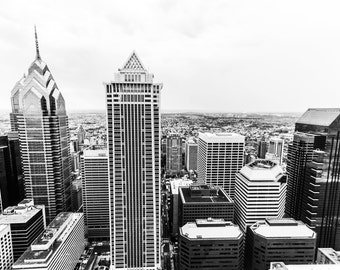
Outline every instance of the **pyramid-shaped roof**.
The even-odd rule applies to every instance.
[[[322,126],[330,126],[340,115],[340,108],[310,108],[300,117],[296,123],[297,124],[304,124]]]
[[[122,69],[125,70],[146,70],[144,66],[141,61],[137,55],[135,51],[134,50],[124,65]]]

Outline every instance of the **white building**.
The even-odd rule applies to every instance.
[[[247,226],[254,224],[255,222],[264,220],[267,218],[283,218],[284,213],[286,186],[286,180],[281,166],[268,160],[263,160],[259,159],[244,166],[236,176],[235,203],[235,221],[244,232]]]
[[[10,225],[0,225],[0,269],[3,270],[10,270],[12,266],[13,262],[13,257],[12,240],[11,236]]]
[[[315,261],[319,264],[336,264],[340,265],[340,251],[336,251],[332,248],[318,248],[317,255],[317,261]]]
[[[109,240],[110,236],[109,223],[109,194],[108,171],[108,163],[107,150],[84,150],[83,154],[81,158],[82,192],[84,217],[87,230],[87,236],[89,240],[94,240],[98,241]]]
[[[115,81],[106,84],[108,131],[109,169],[110,214],[111,256],[112,269],[156,269],[161,266],[160,257],[160,206],[161,202],[160,197],[160,141],[160,91],[163,85],[153,83],[153,75],[147,71],[134,51],[127,61],[115,76]]]
[[[241,135],[233,133],[200,133],[198,141],[198,159],[197,161],[198,183],[218,186],[222,188],[234,199],[235,187],[235,174],[243,167],[245,141],[245,137]]]
[[[17,261],[13,264],[13,270],[29,270],[74,270],[75,267],[84,249],[84,219],[82,213],[78,213],[62,212],[56,216],[54,220],[49,224],[43,234],[36,238],[32,244]]]

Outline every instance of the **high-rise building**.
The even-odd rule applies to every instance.
[[[0,212],[9,206],[18,204],[24,197],[24,188],[22,171],[19,145],[19,141],[15,133],[16,132],[11,132],[6,136],[0,136],[0,201],[0,206],[1,204]]]
[[[282,164],[283,154],[284,144],[284,140],[280,138],[275,137],[271,137],[269,141],[269,147],[267,152],[265,155],[266,159],[269,159],[278,163],[278,164]]]
[[[167,173],[172,174],[178,174],[182,169],[182,139],[180,135],[176,134],[172,134],[166,137],[166,169]]]
[[[171,233],[172,236],[176,236],[178,234],[178,230],[179,226],[178,227],[179,207],[179,188],[182,187],[186,187],[190,186],[193,182],[192,180],[176,179],[170,181],[170,196],[171,194],[170,201],[169,221],[170,225]]]
[[[12,130],[18,131],[23,167],[26,197],[34,199],[34,204],[43,204],[46,208],[46,217],[49,222],[60,212],[70,210],[71,202],[71,194],[70,185],[71,181],[70,158],[70,149],[68,119],[66,112],[64,99],[58,88],[56,83],[47,65],[41,59],[36,34],[36,58],[30,66],[28,70],[28,74],[23,76],[16,84],[11,93],[12,109],[11,118]]]
[[[221,187],[234,199],[235,187],[235,174],[241,169],[243,165],[245,141],[245,137],[241,135],[232,133],[199,133],[198,152],[198,162],[197,166],[198,178],[198,182]]]
[[[264,159],[268,149],[268,144],[265,140],[265,138],[262,138],[259,142],[258,146],[257,157],[261,159]]]
[[[244,166],[236,175],[235,204],[235,223],[239,225],[242,230],[246,231],[247,226],[251,225],[258,221],[264,220],[267,218],[281,218],[284,216],[284,212],[286,188],[286,178],[280,165],[277,164],[268,160],[259,159]]]
[[[247,228],[245,251],[245,270],[260,270],[269,269],[271,262],[281,262],[292,264],[305,264],[314,262],[314,258],[316,246],[316,233],[310,229],[303,223],[292,219],[266,219],[268,220],[258,222]]]
[[[180,227],[184,225],[188,222],[193,222],[197,219],[215,218],[222,219],[226,221],[233,221],[234,217],[234,202],[226,192],[221,188],[217,186],[199,185],[192,185],[188,187],[179,187],[179,207],[178,226]]]
[[[287,175],[288,175],[287,184],[286,212],[289,216],[298,220],[302,220],[317,232],[317,247],[329,247],[340,250],[340,170],[338,169],[340,164],[340,109],[308,109],[295,124],[295,131],[293,143],[289,145],[288,152]]]
[[[99,241],[105,240],[109,241],[110,237],[109,214],[109,193],[108,170],[108,161],[107,150],[84,150],[83,154],[81,158],[82,192],[83,196],[83,208],[86,230],[87,228],[87,236],[90,241],[94,240]]]
[[[112,266],[116,269],[157,269],[160,265],[160,172],[160,126],[160,91],[163,85],[153,83],[153,75],[147,71],[134,51],[127,61],[115,76],[115,81],[106,84],[107,106],[107,122],[109,162],[109,178],[111,257]]]
[[[196,171],[197,169],[197,162],[198,146],[197,142],[193,139],[188,139],[185,144],[185,164],[187,171],[194,170],[192,171]]]
[[[85,240],[84,235],[84,221],[82,213],[77,213],[63,212],[58,214],[55,218],[47,227],[45,231],[34,240],[32,244],[24,253],[13,265],[13,270],[30,270],[34,269],[45,270],[74,270],[84,249],[84,244]]]
[[[44,230],[46,226],[45,223],[45,211],[43,205],[37,206],[33,205],[33,200],[24,200],[16,206],[11,206],[5,209],[3,214],[0,217],[0,224],[9,224],[10,226],[12,239],[13,253],[14,260],[17,260],[31,244],[35,238],[39,236]]]
[[[199,219],[194,222],[190,222],[180,228],[179,241],[179,270],[183,270],[200,269],[204,270],[209,269],[218,269],[239,270],[243,269],[243,234],[237,225],[234,225],[230,222],[226,222],[222,219]]]
[[[2,270],[11,270],[12,265],[14,261],[13,258],[13,253],[11,236],[10,227],[9,225],[0,224],[0,266]]]

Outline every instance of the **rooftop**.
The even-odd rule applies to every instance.
[[[98,158],[99,157],[106,158],[107,156],[107,150],[103,149],[99,149],[97,150],[84,150],[83,153],[84,157],[94,157]]]
[[[170,183],[171,193],[175,195],[177,195],[179,192],[179,187],[185,187],[190,185],[194,182],[193,181],[189,179],[185,180],[183,179],[173,179],[175,180],[171,180]]]
[[[339,266],[338,265],[326,264],[312,264],[292,265],[286,265],[285,263],[281,262],[272,262],[269,270],[338,270],[339,268]]]
[[[34,240],[32,244],[24,253],[15,263],[16,266],[24,264],[35,264],[46,263],[66,238],[69,233],[71,228],[75,225],[76,221],[80,219],[83,213],[76,213],[64,212],[59,214],[58,214],[56,218],[49,224],[44,232],[38,237]]]
[[[265,221],[259,221],[252,225],[251,228],[255,234],[260,235],[267,238],[295,238],[299,239],[304,238],[311,238],[316,239],[316,233],[312,230],[308,228],[305,224],[300,221],[296,221],[293,219],[287,218],[289,219],[268,219]]]
[[[45,207],[42,205],[33,205],[33,201],[31,200],[25,199],[16,206],[11,206],[6,208],[0,216],[0,224],[13,224],[26,223],[40,211]]]
[[[335,264],[340,264],[340,251],[336,251],[332,248],[319,248],[317,252],[322,254],[330,260]]]
[[[281,166],[269,160],[263,159],[258,159],[246,165],[240,170],[240,174],[241,174],[246,177],[249,181],[276,181],[280,180],[283,175],[283,170]]]
[[[199,138],[203,140],[208,143],[244,143],[245,141],[245,137],[239,134],[233,133],[210,133],[206,132],[208,133],[199,133]]]
[[[340,115],[340,108],[310,108],[300,117],[296,123],[299,124],[317,125],[320,126],[330,126]]]
[[[209,219],[203,220],[199,219],[194,222],[188,222],[187,224],[180,228],[180,234],[190,239],[199,239],[197,240],[204,239],[239,239],[243,235],[241,231],[238,226],[233,224],[230,222],[226,222],[222,219]]]
[[[231,203],[233,202],[229,195],[221,188],[217,186],[201,185],[192,185],[188,187],[180,187],[179,189],[179,193],[182,199],[183,204],[184,203]]]

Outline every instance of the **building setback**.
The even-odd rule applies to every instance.
[[[47,226],[46,230],[42,233],[13,265],[13,270],[27,270],[31,269],[40,270],[74,270],[75,267],[84,249],[84,219],[82,213],[78,213],[62,212],[56,216],[54,220]]]
[[[0,224],[6,224],[10,225],[12,240],[13,251],[13,255],[14,261],[18,259],[38,236],[43,232],[46,226],[45,223],[45,211],[43,205],[37,206],[33,205],[33,201],[29,200],[24,200],[16,206],[12,206],[5,209],[2,215],[0,215]]]
[[[11,270],[11,269],[13,262],[13,256],[12,243],[11,236],[10,225],[8,225],[0,224],[0,264],[1,270]]]
[[[230,133],[200,133],[198,140],[198,158],[197,163],[198,183],[219,186],[223,188],[232,198],[234,198],[235,188],[235,174],[243,167],[245,141],[245,137],[238,134]]]
[[[198,269],[207,270],[218,269],[239,270],[243,269],[243,234],[238,226],[220,219],[199,219],[192,223],[188,223],[181,228],[180,227],[179,244],[179,270],[185,270]]]
[[[303,221],[317,232],[318,237],[317,242],[317,247],[329,247],[340,250],[340,172],[339,168],[340,164],[340,109],[308,109],[295,124],[295,130],[294,139],[288,150],[287,175],[288,175],[287,186],[286,211],[287,215],[295,219]]]
[[[178,225],[179,227],[183,226],[188,222],[195,222],[196,219],[217,218],[232,222],[234,218],[234,202],[230,197],[222,188],[214,186],[204,185],[192,185],[188,187],[179,187],[179,210]]]
[[[245,270],[259,270],[270,269],[270,262],[283,262],[287,264],[304,264],[313,263],[314,259],[316,244],[316,234],[304,224],[302,222],[291,219],[266,219],[268,220],[258,222],[247,228],[245,250]]]
[[[23,168],[26,198],[34,199],[34,204],[43,204],[46,208],[46,216],[49,223],[59,212],[69,210],[71,206],[71,191],[70,187],[71,179],[71,171],[70,148],[68,118],[66,112],[64,99],[47,65],[41,59],[36,34],[36,58],[30,66],[28,70],[28,74],[23,76],[16,84],[11,93],[12,110],[11,117],[11,127],[12,131],[18,131]]]
[[[161,213],[160,186],[160,176],[161,172],[160,155],[160,91],[163,85],[153,83],[153,75],[147,71],[134,51],[127,61],[115,76],[115,81],[106,84],[107,108],[107,122],[109,162],[109,181],[111,248],[111,265],[116,269],[156,269],[161,266],[160,257],[160,217]]]
[[[268,160],[259,159],[244,166],[236,176],[235,207],[235,223],[239,225],[241,229],[245,232],[247,227],[258,221],[264,220],[267,218],[281,218],[284,216],[284,212],[286,188],[286,178],[280,165]]]
[[[109,214],[109,194],[108,171],[108,163],[107,150],[84,150],[83,154],[81,158],[82,192],[83,196],[83,208],[85,224],[87,231],[87,236],[89,240],[102,241],[104,240],[109,241],[110,237]]]

